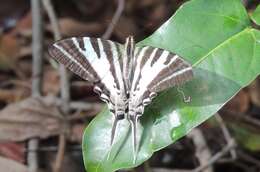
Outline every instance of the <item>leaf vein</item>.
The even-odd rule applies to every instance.
[[[191,66],[195,67],[199,64],[211,54],[215,51],[231,41],[232,40],[233,40],[238,37],[242,34],[249,31],[251,29],[247,28],[242,31],[234,35],[228,39],[224,41],[217,46],[211,50],[205,55],[202,57],[196,62]]]

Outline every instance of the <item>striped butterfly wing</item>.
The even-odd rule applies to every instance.
[[[115,118],[112,129],[111,143],[113,140],[118,120],[123,119],[124,117],[126,105],[127,100],[125,94],[125,86],[123,81],[122,72],[122,64],[121,60],[123,53],[124,46],[118,43],[98,38],[80,37],[74,37],[59,41],[54,44],[49,48],[49,52],[52,58],[53,58],[64,65],[73,72],[78,75],[82,78],[94,84],[94,91],[98,93],[101,99],[107,103],[111,113],[113,114]]]
[[[138,48],[135,49],[134,70],[134,75],[132,83],[131,92],[134,97],[130,97],[137,102],[141,103],[144,105],[148,104],[155,95],[157,93],[166,89],[170,87],[181,85],[188,81],[192,79],[193,75],[192,66],[187,62],[183,59],[177,55],[165,50],[151,47],[147,46],[148,47]]]
[[[133,68],[133,74],[131,84],[130,96],[129,101],[129,111],[128,118],[132,126],[133,140],[134,149],[138,148],[137,147],[136,134],[138,117],[142,115],[144,111],[144,107],[150,103],[157,93],[166,89],[174,86],[181,85],[189,80],[193,77],[192,66],[183,59],[176,55],[165,50],[148,46],[140,48],[136,47],[134,51]]]

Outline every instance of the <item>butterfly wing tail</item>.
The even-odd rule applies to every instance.
[[[132,138],[133,154],[134,160],[133,158],[133,163],[135,163],[138,149],[137,138],[137,128],[138,116],[129,116],[129,118],[128,119],[131,125]]]
[[[116,117],[115,117],[112,125],[111,138],[110,144],[111,146],[112,147],[114,143],[115,136],[118,123],[118,122],[120,119]]]

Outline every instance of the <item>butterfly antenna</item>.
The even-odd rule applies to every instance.
[[[183,100],[185,103],[189,103],[191,101],[191,97],[190,96],[186,97],[184,92],[181,90],[179,86],[178,85],[177,90],[180,94],[181,92],[182,98],[183,96]]]

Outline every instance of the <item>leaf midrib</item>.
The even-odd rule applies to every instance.
[[[241,35],[251,30],[251,29],[252,28],[248,27],[246,28],[240,32],[237,33],[224,41],[211,50],[205,55],[200,58],[199,59],[198,61],[193,64],[192,63],[192,67],[196,67],[197,66],[203,61],[211,54],[216,51],[220,48],[225,45],[231,41],[235,39]]]
[[[238,23],[240,23],[244,25],[245,26],[247,26],[247,23],[244,22],[238,18],[235,18],[228,15],[225,15],[216,13],[202,12],[193,12],[195,13],[204,15],[208,15],[221,17],[229,19]]]

